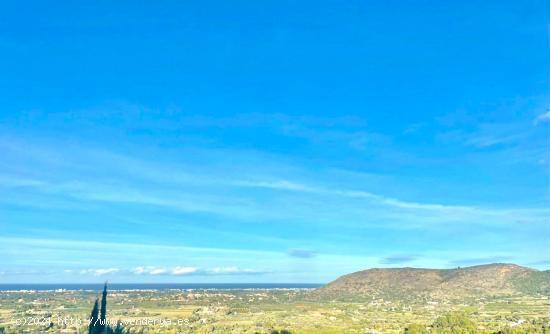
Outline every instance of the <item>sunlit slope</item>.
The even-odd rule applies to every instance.
[[[550,290],[550,272],[537,270],[512,264],[498,264],[492,264],[450,269],[394,268],[379,268],[366,270],[345,275],[329,283],[315,292],[315,296],[337,299],[381,298],[392,299],[450,299],[471,298],[529,294],[548,294]]]

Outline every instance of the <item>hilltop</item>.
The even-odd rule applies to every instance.
[[[541,271],[512,264],[495,263],[475,266],[451,269],[397,268],[374,268],[345,275],[316,290],[315,295],[325,298],[344,299],[378,298],[391,299],[408,299],[412,298],[441,299],[460,299],[472,297],[492,297],[531,294],[543,294],[550,295],[550,271]]]

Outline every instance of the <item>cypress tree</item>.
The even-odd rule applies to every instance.
[[[99,311],[98,303],[98,299],[96,299],[90,316],[90,320],[88,333],[90,334],[94,334],[99,333],[97,325],[99,325],[97,323]]]
[[[88,334],[130,334],[132,333],[129,329],[124,329],[123,325],[119,320],[116,327],[112,327],[108,325],[106,321],[107,305],[107,284],[106,282],[102,294],[101,305],[101,309],[99,306],[99,299],[96,299],[94,305],[90,318],[90,321]]]
[[[98,333],[102,333],[107,324],[106,322],[107,302],[107,283],[105,283],[102,295],[101,306],[100,315],[99,328]]]

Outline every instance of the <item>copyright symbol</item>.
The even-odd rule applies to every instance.
[[[17,326],[22,325],[22,320],[18,318],[16,320],[15,318],[15,323]]]

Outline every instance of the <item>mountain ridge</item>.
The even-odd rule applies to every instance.
[[[392,268],[372,268],[344,275],[316,290],[315,294],[321,297],[339,299],[382,298],[387,299],[407,299],[411,298],[442,299],[486,298],[490,297],[532,294],[550,295],[550,271],[543,271],[510,263],[491,263],[486,264],[448,269],[416,268],[412,267]]]

